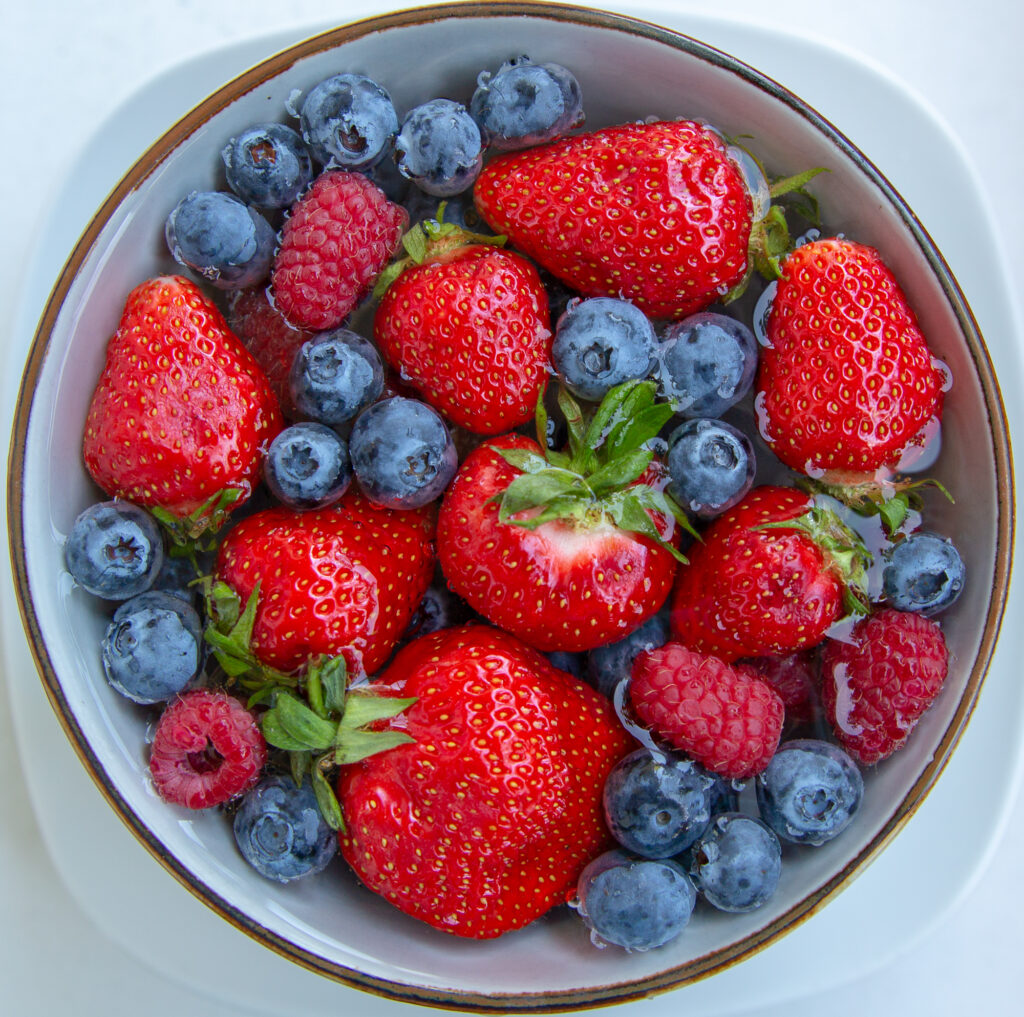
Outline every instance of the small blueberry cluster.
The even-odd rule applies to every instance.
[[[863,799],[863,781],[859,770],[844,751],[829,742],[807,738],[783,742],[766,770],[755,779],[756,815],[741,810],[738,789],[685,756],[642,748],[623,759],[610,773],[603,793],[607,825],[620,846],[598,857],[584,870],[578,883],[576,905],[597,945],[613,944],[631,951],[645,951],[664,945],[683,933],[699,900],[720,911],[742,913],[761,907],[774,896],[782,874],[783,844],[820,846],[840,835],[850,824]]]

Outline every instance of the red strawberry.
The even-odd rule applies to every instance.
[[[281,507],[258,512],[231,528],[220,547],[214,573],[246,603],[259,585],[255,621],[251,636],[251,652],[265,664],[282,671],[295,671],[316,655],[344,655],[351,674],[372,673],[385,662],[403,634],[433,574],[434,562],[427,512],[399,512],[368,505],[363,498],[351,493],[334,507],[300,513]]]
[[[228,315],[229,325],[263,369],[285,415],[290,417],[293,413],[288,381],[291,368],[297,352],[315,333],[294,327],[268,298],[266,288],[261,288],[236,291],[231,300]]]
[[[825,239],[800,246],[785,259],[767,324],[768,347],[762,350],[756,383],[761,429],[774,452],[790,467],[809,474],[825,471],[868,473],[895,466],[905,450],[941,412],[944,373],[930,352],[914,314],[896,280],[873,248],[842,239]]]
[[[741,657],[784,654],[820,643],[829,627],[863,598],[867,553],[854,534],[831,512],[815,507],[810,496],[794,489],[766,486],[753,489],[741,502],[714,521],[691,551],[689,564],[681,566],[672,601],[671,626],[673,638],[698,651],[733,661]]]
[[[574,457],[541,451],[539,444],[517,434],[491,440],[467,456],[443,501],[438,523],[438,557],[451,589],[489,620],[541,650],[583,651],[622,638],[657,612],[670,591],[676,567],[668,499],[640,480],[653,455],[639,448],[650,435],[634,434],[638,447],[615,448],[622,430],[635,420],[635,414],[626,412],[599,451],[616,453],[606,460],[594,452],[593,435],[601,435],[614,411],[603,412],[606,402],[589,425],[590,439],[581,439]],[[653,401],[653,386],[639,388]],[[660,539],[654,518],[669,539]]]
[[[220,312],[190,280],[170,275],[146,281],[130,293],[120,324],[109,344],[104,368],[92,398],[85,426],[83,453],[88,471],[105,493],[156,509],[193,532],[222,521],[216,507],[221,497],[240,505],[259,482],[263,451],[283,425],[277,401],[256,361],[229,329]]]
[[[742,178],[719,135],[698,122],[678,121],[618,126],[497,157],[486,166],[474,186],[475,202],[485,221],[538,263],[585,296],[618,296],[632,301],[651,317],[682,317],[706,307],[745,278],[751,229],[751,202]]]
[[[266,743],[254,718],[235,697],[222,692],[201,689],[187,692],[169,704],[162,714],[155,730],[151,752],[150,771],[158,793],[165,801],[194,809],[208,808],[225,802],[241,794],[257,782],[267,756]]]
[[[522,257],[490,244],[466,242],[471,236],[452,226],[428,223],[415,228],[405,246],[418,252],[415,260],[390,281],[375,315],[374,334],[383,355],[420,394],[454,423],[476,434],[492,435],[508,431],[529,420],[550,371],[551,335],[547,295],[536,269]]]
[[[855,624],[848,641],[829,640],[824,647],[822,661],[822,695],[826,714],[840,743],[853,758],[866,765],[884,759],[900,748],[940,690],[948,670],[948,651],[939,625],[919,615],[884,608]]]
[[[509,635],[479,624],[425,635],[401,651],[379,681],[396,696],[418,698],[391,726],[414,740],[342,770],[337,791],[347,830],[339,836],[342,853],[361,880],[407,914],[454,935],[484,940],[524,926],[564,900],[588,862],[610,846],[600,803],[608,771],[634,747],[605,699]]]
[[[637,717],[656,734],[715,773],[730,779],[746,779],[765,769],[774,754],[780,739],[784,714],[783,701],[767,683],[710,655],[697,653],[676,642],[643,652],[635,660],[629,685],[630,707]]]
[[[272,287],[275,304],[295,326],[320,331],[337,327],[371,290],[378,275],[397,250],[409,217],[405,209],[389,201],[381,190],[361,173],[330,171],[322,174],[292,208],[282,231],[281,245],[272,269]]]

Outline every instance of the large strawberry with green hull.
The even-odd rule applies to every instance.
[[[229,507],[243,503],[259,482],[264,450],[283,425],[280,409],[262,370],[227,325],[218,308],[190,281],[177,275],[148,279],[130,293],[118,329],[108,345],[104,367],[90,402],[84,433],[83,454],[89,474],[106,493],[148,507],[183,538],[220,525]]]
[[[678,120],[623,125],[563,139],[544,146],[499,156],[488,163],[475,183],[474,200],[484,220],[526,254],[582,295],[619,297],[630,300],[653,318],[678,318],[701,310],[739,284],[746,274],[752,226],[752,206],[741,173],[730,158],[721,136],[698,121]]]
[[[764,486],[753,489],[741,502],[714,521],[691,551],[688,564],[681,566],[672,598],[670,621],[673,638],[689,648],[731,662],[741,658],[786,654],[819,644],[831,626],[849,613],[863,613],[866,605],[866,570],[870,558],[860,539],[828,508],[815,505],[812,496],[791,488]]]
[[[386,726],[411,740],[342,770],[337,789],[345,828],[340,835],[341,851],[362,882],[406,913],[452,935],[484,940],[524,926],[565,900],[586,864],[611,845],[600,805],[604,783],[612,767],[634,747],[605,698],[553,666],[540,654],[508,634],[479,624],[424,635],[401,651],[378,681],[375,691],[413,701],[399,718]]]
[[[507,432],[529,420],[550,372],[551,334],[547,294],[535,267],[522,256],[503,249],[494,238],[469,234],[448,223],[429,221],[415,227],[404,239],[409,256],[388,268],[376,290],[383,294],[374,319],[374,335],[384,357],[421,396],[456,424],[476,434],[491,435]]]
[[[357,493],[349,493],[335,506],[303,513],[279,506],[264,510],[239,522],[226,534],[218,552],[214,576],[232,590],[243,605],[256,595],[256,608],[249,650],[258,661],[281,672],[295,672],[315,657],[343,655],[352,674],[372,674],[386,661],[404,632],[434,573],[434,557],[428,511],[399,512],[371,505]]]
[[[438,522],[438,557],[450,587],[486,618],[541,650],[583,651],[620,639],[658,612],[670,591],[680,555],[676,548],[680,526],[689,526],[682,511],[665,495],[649,443],[672,412],[669,406],[655,403],[653,383],[627,383],[613,390],[588,420],[564,390],[560,397],[570,423],[570,452],[556,452],[523,435],[509,435],[486,442],[466,457],[442,504]],[[537,433],[546,444],[547,421],[542,412]]]
[[[904,453],[940,415],[946,375],[931,353],[907,297],[875,249],[849,240],[834,238],[803,244],[785,258],[766,326],[767,346],[761,351],[756,386],[762,433],[775,454],[793,469],[813,475],[871,474],[896,467]]]

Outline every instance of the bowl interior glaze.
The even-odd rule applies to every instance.
[[[564,1009],[624,1000],[706,975],[768,943],[847,884],[906,820],[936,778],[967,720],[993,646],[1006,593],[1012,508],[1005,420],[984,344],[955,282],[924,231],[881,175],[829,124],[778,85],[708,46],[654,26],[589,10],[539,4],[465,4],[399,13],[328,32],[271,58],[221,89],[170,129],[124,177],[89,227],[56,285],[30,353],[13,441],[10,482],[12,552],[23,613],[48,695],[85,765],[126,823],[186,886],[241,929],[300,963],[354,985],[402,999],[474,1009]],[[948,364],[955,380],[945,407],[942,456],[934,474],[958,495],[956,505],[929,499],[929,526],[956,536],[968,570],[967,591],[942,624],[954,657],[946,689],[901,754],[866,773],[867,795],[858,821],[842,838],[820,849],[786,850],[782,884],[774,900],[753,914],[726,916],[700,908],[684,935],[662,950],[634,954],[595,950],[580,922],[564,909],[495,943],[456,940],[412,921],[358,885],[340,863],[323,877],[282,887],[262,879],[241,860],[223,815],[188,813],[160,803],[147,780],[147,739],[152,716],[115,694],[102,678],[97,649],[109,612],[75,588],[63,568],[62,541],[77,513],[98,496],[81,463],[80,436],[91,391],[128,291],[148,276],[176,269],[163,244],[163,223],[170,209],[188,190],[224,187],[219,152],[228,139],[256,120],[287,120],[286,105],[324,78],[344,70],[368,73],[389,89],[400,112],[434,95],[468,101],[478,72],[520,53],[570,66],[581,80],[590,129],[647,116],[705,118],[728,136],[753,135],[748,144],[776,176],[819,165],[831,170],[814,181],[827,232],[842,232],[880,249],[917,311],[933,352]]]

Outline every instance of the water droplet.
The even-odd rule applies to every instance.
[[[767,413],[765,408],[766,396],[764,392],[758,392],[754,399],[754,408],[757,421],[757,425],[758,431],[764,441],[770,445],[773,443],[774,439],[769,432]]]
[[[614,690],[612,700],[615,711],[622,725],[643,747],[647,748],[654,760],[661,765],[666,765],[668,761],[667,754],[657,745],[649,731],[645,728],[637,724],[628,711],[625,701],[625,697],[629,682],[629,678],[625,677],[617,684]]]
[[[939,358],[932,357],[931,362],[932,367],[942,376],[942,380],[940,384],[940,390],[944,393],[949,392],[953,385],[953,373],[947,364]]]
[[[300,115],[300,100],[302,96],[302,91],[297,88],[291,90],[287,99],[284,105],[288,114],[297,119]]]
[[[769,184],[759,165],[752,155],[740,146],[727,146],[726,153],[738,170],[751,199],[752,209],[752,222],[757,223],[764,219],[771,207],[771,198]]]
[[[835,721],[838,728],[848,735],[856,736],[862,733],[863,728],[850,719],[854,708],[853,694],[849,684],[849,678],[845,664],[839,662],[831,672],[836,683]]]
[[[771,348],[772,345],[767,335],[767,326],[777,288],[777,282],[773,281],[763,291],[756,302],[753,313],[752,324],[754,333],[760,346],[764,348]]]
[[[819,239],[821,235],[820,230],[812,227],[794,241],[794,248],[800,247]]]
[[[932,417],[905,447],[896,468],[899,472],[910,473],[922,472],[931,468],[937,460],[942,447],[941,425],[938,417]]]

